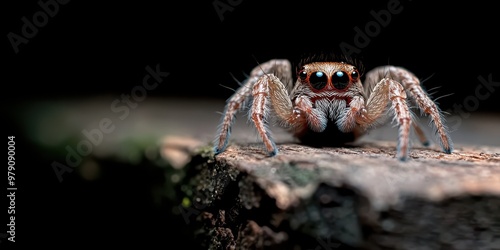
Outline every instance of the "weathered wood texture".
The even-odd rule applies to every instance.
[[[268,157],[263,153],[261,144],[231,144],[226,152],[214,157],[209,147],[192,141],[186,146],[179,140],[171,140],[164,143],[164,157],[172,156],[172,150],[186,153],[193,159],[187,166],[185,178],[178,184],[178,190],[183,200],[180,213],[186,218],[196,219],[200,230],[195,233],[206,249],[437,249],[500,249],[500,147],[457,147],[452,154],[445,154],[436,148],[413,147],[409,161],[401,162],[395,159],[395,142],[363,142],[349,147],[329,148],[313,148],[296,144],[280,144],[278,156]]]

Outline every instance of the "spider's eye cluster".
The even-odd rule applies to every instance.
[[[311,85],[314,89],[319,90],[323,89],[328,83],[329,79],[333,87],[339,90],[343,90],[346,89],[351,81],[357,81],[359,77],[359,73],[355,68],[349,73],[343,71],[336,71],[330,78],[325,72],[319,71],[313,72],[309,74],[303,69],[303,70],[299,72],[299,77],[302,81],[307,82]]]

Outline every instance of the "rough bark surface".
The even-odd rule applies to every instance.
[[[279,154],[274,157],[267,157],[260,144],[232,145],[223,153],[214,157],[209,146],[178,146],[181,140],[165,141],[164,152],[183,149],[193,158],[186,168],[186,177],[179,185],[190,192],[179,191],[184,198],[182,212],[184,216],[196,217],[200,228],[196,235],[206,249],[500,249],[500,149],[495,147],[457,147],[452,154],[444,154],[438,148],[413,147],[409,161],[401,162],[394,158],[396,144],[389,142],[365,142],[348,147],[328,148],[313,148],[296,144],[283,144],[279,146]]]

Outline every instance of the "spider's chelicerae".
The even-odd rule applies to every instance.
[[[351,142],[363,135],[367,130],[380,124],[384,117],[390,114],[399,127],[398,143],[396,157],[404,162],[409,156],[410,134],[412,127],[424,146],[429,144],[422,129],[418,126],[410,109],[413,105],[417,107],[425,114],[430,116],[443,151],[450,154],[452,150],[452,143],[446,129],[440,109],[430,98],[422,88],[419,79],[412,73],[404,68],[390,65],[375,68],[365,74],[364,85],[361,81],[363,68],[357,61],[344,57],[326,56],[322,55],[309,57],[300,61],[293,76],[291,61],[282,59],[273,59],[254,68],[246,81],[228,100],[224,112],[215,143],[215,155],[223,152],[227,147],[231,129],[236,113],[248,104],[250,105],[249,117],[253,122],[270,156],[276,155],[278,151],[267,124],[272,118],[291,130],[302,143],[320,145],[341,145],[347,142]]]

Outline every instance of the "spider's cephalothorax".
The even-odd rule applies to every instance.
[[[451,153],[453,144],[447,133],[440,110],[421,87],[418,78],[404,68],[393,66],[382,66],[369,71],[365,76],[365,84],[361,83],[362,67],[350,61],[331,61],[314,58],[300,62],[294,76],[291,64],[288,60],[271,60],[254,68],[247,80],[228,101],[224,113],[215,144],[215,154],[223,152],[227,146],[231,125],[237,112],[243,107],[247,100],[251,101],[250,117],[257,129],[269,154],[274,156],[277,152],[277,148],[266,125],[270,118],[274,118],[281,124],[291,129],[296,137],[305,143],[321,145],[338,145],[354,140],[370,128],[374,127],[387,113],[388,108],[399,128],[397,159],[406,160],[409,154],[410,132],[412,126],[424,145],[429,144],[423,132],[413,120],[408,101],[415,103],[418,108],[431,117],[444,152]]]

